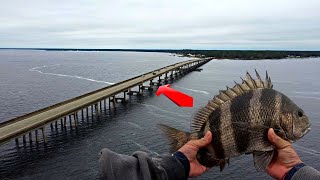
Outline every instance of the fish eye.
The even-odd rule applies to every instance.
[[[303,112],[302,111],[298,111],[298,116],[301,117],[303,116]]]

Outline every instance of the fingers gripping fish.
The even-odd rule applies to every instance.
[[[197,157],[198,161],[203,165],[209,167],[216,166],[220,166],[220,170],[222,171],[226,163],[229,163],[229,159],[243,154],[253,154],[254,164],[257,170],[264,170],[268,165],[272,159],[275,147],[268,142],[267,133],[269,128],[274,128],[276,133],[284,139],[293,142],[305,135],[310,129],[310,124],[308,118],[302,109],[297,106],[294,102],[285,95],[273,89],[271,79],[266,72],[266,79],[262,80],[259,74],[255,70],[257,79],[253,79],[249,73],[247,73],[241,84],[235,83],[235,86],[222,91],[206,104],[207,105],[199,110],[194,117],[191,126],[192,131],[190,133],[181,131],[163,124],[159,125],[160,129],[166,134],[170,142],[171,147],[171,151],[176,151],[189,140],[202,138],[207,131],[211,131],[213,135],[211,144],[204,148],[199,150]]]

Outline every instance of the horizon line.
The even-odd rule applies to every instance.
[[[295,51],[304,52],[302,51],[309,52],[320,52],[320,50],[285,50],[265,49],[192,49],[188,48],[180,49],[168,49],[158,48],[160,49],[154,48],[138,48],[140,49],[134,48],[13,48],[9,47],[11,48],[0,48],[1,49],[5,49],[24,50],[28,49],[29,50],[71,50],[90,51],[204,51],[202,50],[207,51],[291,51]]]

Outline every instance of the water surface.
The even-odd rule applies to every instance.
[[[319,111],[320,95],[319,90],[320,86],[319,79],[320,58],[308,59],[271,60],[249,61],[219,60],[212,61],[203,66],[203,72],[193,72],[172,83],[172,87],[188,94],[194,97],[194,108],[179,108],[169,100],[162,96],[157,97],[152,93],[146,93],[141,97],[131,97],[130,102],[124,105],[119,104],[116,111],[103,111],[100,116],[81,120],[78,130],[53,130],[47,129],[48,145],[39,144],[39,146],[20,143],[18,148],[13,141],[0,147],[0,179],[98,179],[98,154],[101,149],[106,147],[119,153],[130,154],[138,150],[146,151],[155,156],[168,152],[167,141],[156,126],[157,123],[164,123],[182,130],[189,131],[191,116],[221,89],[225,89],[226,85],[233,86],[233,80],[240,82],[240,77],[244,76],[247,70],[253,73],[255,68],[263,75],[266,69],[273,80],[274,88],[286,94],[305,110],[311,120],[313,130],[295,144],[295,148],[305,163],[319,169],[320,153],[320,128]],[[187,59],[163,53],[107,52],[79,52],[39,51],[24,51],[2,50],[0,56],[0,122],[14,117],[109,85],[155,69]],[[218,168],[212,168],[209,172],[196,179],[270,179],[265,173],[257,172],[254,168],[251,155],[245,155],[230,160],[230,165],[221,173]]]

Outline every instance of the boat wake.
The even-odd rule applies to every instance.
[[[157,152],[149,150],[146,146],[140,144],[132,140],[130,140],[142,150],[151,154],[153,154],[157,156],[159,156],[159,154]]]
[[[129,124],[137,128],[142,129],[143,129],[140,125],[130,122],[126,122]]]
[[[141,105],[147,108],[153,110],[151,111],[156,110],[161,111],[167,113],[169,113],[173,115],[182,117],[187,118],[189,118],[189,116],[183,115],[182,114],[169,111],[165,110],[153,105],[143,103],[139,103],[139,105]]]
[[[211,93],[209,93],[205,91],[193,89],[183,87],[179,86],[175,86],[177,85],[173,86],[181,89],[183,89],[191,91],[205,94],[209,95]]]
[[[108,84],[112,85],[115,84],[115,83],[104,81],[97,80],[83,77],[79,76],[71,75],[62,74],[52,73],[44,72],[38,69],[46,68],[47,67],[58,66],[61,64],[57,64],[55,65],[46,66],[36,67],[29,69],[29,71],[37,72],[42,74],[51,75],[63,77],[75,78],[89,81],[94,82]]]

